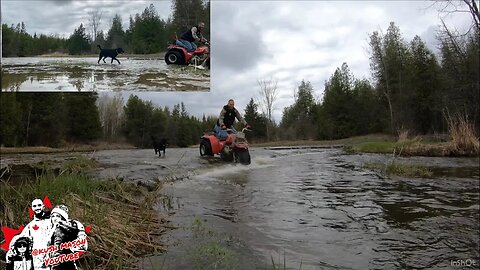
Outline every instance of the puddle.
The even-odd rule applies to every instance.
[[[112,64],[108,62],[97,64],[97,58],[90,57],[80,58],[54,58],[29,57],[25,58],[2,58],[2,91],[50,91],[54,90],[63,91],[126,91],[130,90],[139,91],[200,91],[205,92],[210,90],[210,70],[202,70],[184,66],[167,66],[162,59],[136,59],[123,58],[120,65],[116,63]]]
[[[235,269],[240,270],[265,269],[452,269],[451,261],[471,259],[479,263],[479,195],[478,158],[444,158],[420,157],[398,158],[399,162],[433,167],[435,178],[382,177],[363,168],[363,164],[371,162],[385,164],[391,161],[391,155],[368,154],[358,155],[345,155],[341,149],[287,149],[274,151],[251,147],[252,165],[238,166],[200,157],[196,148],[181,148],[167,152],[166,157],[159,158],[152,149],[114,150],[97,151],[87,155],[94,158],[101,164],[95,171],[96,176],[103,179],[118,177],[145,184],[173,175],[187,175],[165,183],[159,196],[163,201],[156,206],[158,211],[171,213],[170,220],[177,229],[167,232],[162,240],[167,246],[167,252],[139,259],[140,269]],[[10,166],[16,164],[37,163],[43,160],[63,161],[71,157],[70,153],[44,155],[2,155],[2,164]]]

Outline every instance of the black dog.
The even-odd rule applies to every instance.
[[[104,63],[106,63],[105,59],[108,57],[112,58],[111,62],[112,64],[114,59],[115,60],[120,64],[120,61],[115,57],[120,53],[124,53],[123,49],[122,48],[110,49],[102,49],[100,45],[97,45],[100,49],[99,59],[97,63],[99,63],[102,58],[103,58]]]
[[[168,144],[166,139],[161,138],[163,139],[158,140],[154,137],[153,136],[151,137],[153,146],[156,155],[158,151],[159,157],[161,157],[161,151],[163,151],[163,155],[165,158],[165,150]]]

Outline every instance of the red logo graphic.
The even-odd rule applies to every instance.
[[[5,237],[5,243],[1,245],[1,248],[5,250],[6,251],[8,251],[10,243],[12,239],[15,235],[20,234],[23,230],[23,228],[25,227],[21,226],[16,230],[11,228],[6,227],[2,227],[2,231]]]
[[[52,209],[53,207],[48,197],[49,196],[45,196],[43,200],[45,206],[48,208]]]
[[[32,228],[35,230],[38,230],[39,229],[39,225],[38,227],[36,223]]]
[[[91,230],[91,226],[89,225],[85,228],[85,232],[88,234],[90,234]]]

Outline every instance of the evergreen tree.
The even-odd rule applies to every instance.
[[[107,37],[105,43],[107,48],[116,48],[120,47],[124,48],[125,46],[125,33],[123,29],[121,16],[117,14],[116,13],[113,19],[112,18],[112,23],[110,28],[107,33]],[[101,41],[96,41],[99,42]]]
[[[454,36],[445,29],[440,37],[442,62],[441,64],[442,82],[444,95],[443,96],[443,106],[448,110],[451,115],[458,114],[465,115],[475,126],[477,130],[480,129],[480,72],[480,31],[477,30],[465,36]]]
[[[98,107],[96,105],[97,94],[93,92],[88,92],[86,93],[70,93],[64,95],[66,114],[66,130],[67,140],[75,142],[82,142],[86,143],[100,138],[101,134],[101,123],[100,123]]]
[[[355,123],[353,118],[356,113],[356,109],[353,98],[353,85],[354,79],[348,68],[348,66],[345,62],[340,69],[339,67],[325,85],[325,91],[322,105],[328,119],[332,124],[328,126],[333,129],[325,132],[325,134],[329,134],[331,139],[343,138],[348,137],[357,133]]]
[[[390,129],[393,134],[403,128],[403,123],[407,117],[402,113],[404,108],[405,98],[408,91],[407,84],[407,69],[408,49],[401,36],[400,30],[392,21],[384,38],[378,32],[374,32],[370,37],[370,44],[372,52],[370,64],[377,89],[382,97],[382,102],[389,111],[390,125]]]
[[[145,102],[140,99],[135,95],[131,95],[128,100],[124,109],[125,117],[125,133],[127,140],[136,146],[141,147],[150,146],[151,139],[150,128],[153,110],[153,106],[151,102]]]
[[[297,138],[302,139],[308,139],[314,137],[316,133],[315,126],[313,122],[313,118],[315,110],[315,102],[313,94],[313,88],[310,82],[302,80],[296,93],[296,99],[294,104],[284,109],[281,123],[281,127],[286,130],[285,135],[291,139]]]
[[[143,11],[141,15],[137,14],[135,15],[135,19],[130,19],[130,28],[128,31],[127,35],[129,39],[129,46],[133,51],[135,53],[155,53],[164,50],[168,39],[166,32],[166,25],[164,20],[161,20],[153,4],[152,4]]]
[[[442,117],[440,73],[440,67],[433,52],[430,51],[420,37],[416,36],[410,43],[410,57],[408,63],[408,78],[409,92],[404,94],[406,95],[404,107],[410,108],[402,113],[407,116],[408,120],[404,122],[404,126],[411,130],[423,133],[433,132],[441,129]]]
[[[21,135],[21,121],[22,113],[20,104],[16,101],[16,93],[8,93],[0,92],[0,123],[1,127],[0,132],[0,145],[10,147],[14,147],[20,145]]]
[[[22,118],[23,127],[22,127],[25,146],[34,146],[38,145],[43,146],[58,147],[62,145],[63,143],[65,131],[65,107],[62,98],[62,93],[56,93],[52,92],[46,93],[33,92],[31,93],[23,93],[17,97],[21,104],[23,113]]]
[[[90,46],[88,37],[86,33],[86,31],[82,24],[80,24],[79,28],[77,28],[67,41],[67,47],[70,54],[81,54],[89,51],[90,50]]]
[[[247,122],[248,123],[252,126],[253,130],[254,131],[246,133],[247,138],[250,140],[254,139],[261,140],[265,140],[267,136],[266,125],[266,118],[262,116],[258,113],[258,105],[254,102],[253,98],[251,98],[245,109],[245,113],[244,117]]]

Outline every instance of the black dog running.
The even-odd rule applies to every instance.
[[[110,49],[102,49],[100,45],[97,45],[101,51],[100,51],[98,63],[103,59],[104,63],[106,63],[105,59],[108,57],[112,58],[111,62],[112,64],[114,59],[115,60],[120,64],[120,62],[116,57],[118,54],[123,53],[124,53],[124,50],[122,48]]]
[[[168,145],[167,140],[163,138],[159,138],[152,135],[151,134],[152,144],[155,151],[155,154],[159,153],[159,157],[161,157],[161,151],[163,151],[163,155],[165,158],[165,150]]]

